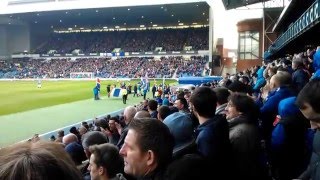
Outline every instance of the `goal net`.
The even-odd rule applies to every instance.
[[[70,72],[70,77],[71,79],[84,78],[94,79],[94,73],[92,72],[72,72],[71,74]]]

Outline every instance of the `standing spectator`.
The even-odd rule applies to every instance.
[[[273,123],[278,113],[278,106],[280,101],[284,99],[289,97],[294,96],[294,94],[289,87],[290,87],[292,79],[291,80],[291,75],[287,72],[278,72],[277,74],[271,77],[270,82],[270,87],[271,91],[268,95],[263,105],[260,109],[260,117],[263,137],[267,144],[266,143],[268,150],[270,147],[271,136],[273,128]]]
[[[190,99],[190,103],[192,112],[199,122],[199,126],[196,131],[196,141],[198,152],[202,155],[207,159],[208,163],[212,168],[214,176],[218,179],[228,179],[226,176],[228,175],[227,171],[229,166],[230,148],[229,133],[229,129],[228,124],[226,120],[223,116],[219,115],[215,115],[216,106],[217,102],[217,97],[214,91],[208,87],[200,87],[195,90]]]
[[[320,87],[320,78],[316,78],[312,80],[300,91],[296,102],[300,110],[305,117],[315,126],[316,130],[313,140],[312,154],[308,169],[298,178],[301,179],[312,179],[316,180],[320,179],[320,165],[319,167],[320,159],[320,130],[319,132],[320,124],[320,94],[314,92],[318,92]]]
[[[231,150],[232,164],[233,171],[238,179],[248,179],[246,180],[262,179],[262,166],[260,166],[259,158],[261,154],[259,134],[257,124],[258,126],[258,116],[259,110],[252,99],[245,94],[241,94],[235,93],[230,96],[228,104],[226,108],[226,118],[229,123],[229,137],[231,145]]]
[[[292,75],[292,84],[295,89],[295,90],[298,94],[300,90],[308,83],[309,79],[309,77],[307,73],[304,69],[304,66],[301,58],[297,58],[292,61],[292,68],[294,71]]]
[[[230,93],[228,89],[227,88],[219,87],[213,89],[217,96],[217,106],[215,114],[218,115],[218,114],[223,115],[227,114],[226,113],[226,110],[225,110],[227,106],[229,95],[230,97]]]
[[[306,141],[306,136],[308,129],[310,125],[309,122],[303,115],[295,104],[296,100],[296,97],[291,97],[280,101],[278,108],[278,112],[277,121],[274,122],[275,127],[272,133],[271,148],[271,160],[274,173],[274,177],[276,177],[279,179],[287,180],[296,178],[307,168],[307,163],[310,159],[310,151],[308,148]]]

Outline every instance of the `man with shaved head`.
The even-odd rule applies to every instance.
[[[78,139],[76,135],[72,133],[70,133],[66,135],[62,138],[62,143],[66,146],[71,143],[74,142],[78,142]]]
[[[120,149],[122,146],[124,142],[124,140],[127,134],[128,130],[128,128],[127,128],[130,123],[134,118],[134,117],[137,112],[136,108],[132,106],[127,106],[129,107],[126,107],[123,114],[124,114],[124,118],[125,124],[126,124],[124,128],[121,128],[121,125],[118,123],[116,123],[116,126],[118,130],[121,134],[120,133],[120,138],[117,144],[118,148]]]
[[[293,92],[290,88],[291,84],[291,76],[292,75],[287,72],[283,72],[281,71],[271,77],[270,82],[270,88],[271,90],[265,101],[263,105],[260,109],[260,115],[263,137],[266,141],[268,147],[269,144],[271,139],[271,134],[273,127],[273,123],[278,113],[278,106],[280,101],[284,99],[295,95],[294,94]]]
[[[151,116],[149,112],[144,110],[141,110],[139,111],[135,114],[134,119],[145,118],[150,118]]]

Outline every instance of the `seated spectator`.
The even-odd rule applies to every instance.
[[[81,162],[86,160],[86,155],[85,155],[83,147],[77,142],[72,142],[65,146],[65,149],[68,154],[69,154],[73,161],[77,166],[82,164],[83,163]]]
[[[90,151],[89,150],[89,146],[102,144],[107,143],[108,143],[108,138],[101,132],[96,131],[92,131],[87,133],[83,136],[82,145],[83,148],[87,158],[89,159],[91,155]],[[84,180],[88,180],[91,179],[90,174],[87,169],[87,168],[89,165],[89,163],[85,163],[87,164],[84,164],[83,168],[81,168],[81,170],[83,177]]]
[[[174,102],[174,106],[178,108],[180,113],[181,112],[188,114],[190,113],[188,103],[186,99],[184,98],[179,98]]]
[[[78,139],[76,135],[72,133],[68,133],[70,134],[65,135],[62,140],[62,143],[66,145],[67,145],[73,142],[79,142]]]
[[[172,153],[174,144],[174,140],[167,126],[161,122],[153,119],[134,119],[130,124],[128,128],[128,133],[125,139],[125,142],[120,151],[120,153],[124,158],[125,165],[124,172],[138,179],[163,179],[163,175],[165,170],[167,166],[170,162],[172,158]]]
[[[108,138],[110,143],[116,145],[117,145],[118,142],[120,138],[120,135],[116,127],[116,123],[120,124],[119,123],[119,121],[117,117],[111,117],[109,120],[108,125],[109,123],[109,128],[108,128],[105,129],[101,127],[101,131],[106,134]]]
[[[167,106],[161,106],[158,108],[158,112],[157,119],[162,121],[168,116],[171,114],[170,108]]]
[[[148,111],[150,114],[152,119],[153,118],[157,118],[157,113],[158,115],[157,108],[158,104],[157,101],[153,100],[149,100],[148,105]]]
[[[86,133],[88,132],[88,128],[90,128],[88,126],[86,127],[82,125],[81,126],[79,129],[79,133],[81,137]]]
[[[174,138],[175,142],[173,153],[174,158],[178,158],[186,154],[195,153],[196,153],[196,148],[194,134],[192,121],[190,117],[190,116],[180,112],[177,112],[170,115],[164,119],[163,123],[167,125],[170,131]]]
[[[165,94],[165,96],[163,100],[162,105],[167,106],[169,106],[170,105],[169,100],[169,94]]]
[[[43,142],[40,141],[35,143],[25,142],[16,144],[0,150],[0,175],[1,179],[16,180],[21,179],[32,180],[37,179],[58,180],[77,180],[81,179],[81,175],[71,159],[60,144],[55,143]]]
[[[129,106],[124,109],[124,116],[125,126],[122,128],[119,123],[115,123],[119,134],[120,134],[120,138],[117,144],[117,147],[120,149],[122,146],[124,142],[126,136],[128,132],[128,127],[129,125],[132,121],[137,111],[135,107],[131,106]]]
[[[123,171],[124,161],[123,163],[123,158],[120,156],[118,148],[114,145],[107,143],[104,144],[89,146],[89,150],[91,154],[90,159],[90,163],[88,167],[88,169],[90,172],[91,179],[109,180],[125,180],[124,176],[121,174]]]
[[[63,130],[59,130],[57,134],[58,134],[56,139],[55,142],[59,142],[62,143],[62,139],[64,135],[64,131]]]
[[[108,143],[108,139],[103,133],[95,131],[93,131],[85,134],[83,138],[82,145],[86,154],[86,155],[89,160],[91,153],[89,151],[89,146],[95,145],[98,144]]]
[[[135,114],[134,119],[141,118],[151,118],[151,116],[149,112],[144,110],[141,110],[139,111]]]
[[[69,132],[77,136],[78,140],[81,139],[81,136],[79,132],[76,127],[75,128],[74,126],[70,128]]]

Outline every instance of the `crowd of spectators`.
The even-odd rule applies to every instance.
[[[8,61],[0,61],[0,78],[16,78],[18,79],[23,78],[69,78],[71,72],[93,72],[95,77],[108,78],[139,78],[146,75],[151,78],[163,78],[161,77],[171,78],[176,73],[177,77],[184,76],[200,76],[208,60],[208,56],[192,56],[189,60],[181,56],[173,57],[161,57],[160,59],[156,59],[153,57],[141,57],[119,58],[115,59],[107,58],[80,58],[75,60],[67,59],[53,59],[49,60],[43,59],[23,59]]]
[[[52,34],[47,41],[38,46],[33,52],[43,54],[47,54],[50,50],[54,50],[58,53],[64,54],[71,53],[76,49],[80,50],[80,53],[111,53],[116,48],[121,48],[122,51],[127,52],[140,52],[155,51],[155,47],[162,47],[162,51],[181,51],[186,46],[192,46],[192,50],[208,50],[208,28],[190,28],[188,29],[173,29],[155,30],[133,31],[123,31],[79,33],[68,33]]]
[[[201,76],[202,71],[203,72],[205,65],[208,61],[208,59],[202,58],[199,56],[193,56],[190,61],[180,61],[181,63],[177,66],[179,67],[177,73],[178,77],[189,76]]]
[[[312,54],[299,54],[270,62],[265,61],[262,66],[257,66],[235,74],[226,74],[220,82],[207,83],[184,90],[175,90],[166,85],[156,84],[152,86],[153,99],[144,99],[140,105],[126,107],[121,115],[113,117],[107,116],[101,119],[95,119],[93,125],[83,121],[80,128],[71,127],[69,134],[62,131],[51,137],[51,143],[45,142],[36,135],[27,142],[23,142],[0,150],[0,179],[20,179],[25,176],[31,179],[159,179],[167,180],[194,179],[234,179],[261,180],[320,179],[319,159],[320,155],[320,130],[320,96],[319,92],[320,82],[319,74],[320,48]]]

